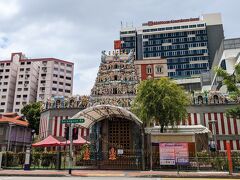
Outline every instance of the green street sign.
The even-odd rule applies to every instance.
[[[81,118],[83,119],[65,119],[61,120],[62,125],[63,124],[68,123],[84,123],[85,121],[85,119]]]

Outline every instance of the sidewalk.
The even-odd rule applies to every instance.
[[[106,177],[174,177],[199,178],[235,178],[240,179],[240,173],[235,173],[231,176],[226,172],[182,172],[178,173],[174,171],[134,171],[102,170],[73,170],[72,172],[72,176],[87,177],[99,177],[97,176]],[[65,170],[58,171],[54,170],[33,170],[29,171],[19,170],[0,170],[0,176],[40,176],[45,177],[54,176],[54,177],[67,176],[69,171]]]

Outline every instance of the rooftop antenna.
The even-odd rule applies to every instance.
[[[121,20],[121,30],[123,27],[123,22]]]

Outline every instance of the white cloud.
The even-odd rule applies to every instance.
[[[3,0],[1,1],[0,2],[0,19],[8,19],[12,17],[18,13],[19,11],[19,7],[16,1]]]

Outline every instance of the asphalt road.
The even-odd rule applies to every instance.
[[[144,180],[186,180],[186,178],[144,178],[122,177],[0,177],[0,180],[44,180],[42,179],[49,180],[83,180],[81,179],[88,180],[121,180],[128,179],[133,180],[137,179]],[[212,180],[214,179],[204,178],[189,178],[189,180]],[[233,179],[227,179],[230,180],[235,180]],[[217,180],[219,179],[215,179],[213,180]]]

